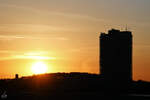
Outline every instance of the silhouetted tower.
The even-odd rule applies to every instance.
[[[112,81],[117,82],[124,82],[122,83],[130,82],[132,79],[132,33],[129,31],[122,31],[113,29],[108,31],[108,34],[104,33],[101,33],[100,38],[100,70],[101,74],[104,78],[104,79],[109,81],[112,82]]]
[[[15,74],[15,79],[18,79],[19,77],[19,75],[17,74]]]

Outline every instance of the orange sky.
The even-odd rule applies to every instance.
[[[130,29],[133,33],[134,46],[133,51],[133,76],[135,80],[141,79],[150,81],[150,61],[149,63],[150,55],[150,42],[149,38],[150,36],[149,32],[150,26],[150,15],[149,11],[150,7],[150,0],[108,0],[110,1],[102,0],[41,0],[0,0],[0,61],[0,78],[13,77],[17,73],[22,76],[23,75],[32,75],[31,68],[33,63],[37,62],[41,60],[47,64],[48,68],[48,72],[70,72],[75,71],[95,73],[99,73],[99,32],[105,32],[110,29],[113,28],[124,30],[127,24],[129,31]]]

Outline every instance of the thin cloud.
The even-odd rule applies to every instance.
[[[19,39],[23,39],[25,37],[21,36],[9,35],[0,35],[0,40],[6,40]]]
[[[26,39],[39,40],[58,40],[63,41],[70,40],[66,37],[54,36],[44,36],[40,37],[42,36],[38,36],[32,35],[34,36],[20,35],[0,35],[0,40],[8,40],[21,39]]]
[[[5,56],[1,56],[0,59],[1,60],[7,60],[22,59],[26,59],[41,60],[54,60],[57,58],[50,55],[52,54],[50,52],[40,51],[31,52],[17,51],[2,50],[0,50],[0,54],[3,55],[1,54],[5,54]]]

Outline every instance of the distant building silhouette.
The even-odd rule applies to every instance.
[[[108,31],[108,34],[105,33],[101,33],[100,38],[100,70],[101,74],[104,78],[104,79],[109,81],[112,82],[130,82],[132,79],[132,33],[129,31],[122,31],[113,29]]]
[[[19,77],[19,75],[17,74],[15,74],[15,79],[18,79]]]

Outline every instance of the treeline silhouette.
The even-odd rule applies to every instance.
[[[24,77],[17,79],[0,80],[1,92],[2,95],[2,91],[7,91],[8,97],[10,99],[25,100],[25,99],[38,100],[55,99],[55,100],[60,99],[70,98],[69,100],[75,99],[84,98],[88,96],[93,97],[93,96],[95,97],[100,95],[99,93],[101,90],[101,96],[104,90],[101,86],[104,84],[99,75],[94,74],[82,73],[54,73],[52,74],[48,74],[36,75],[25,77]]]
[[[8,99],[13,100],[11,99],[20,100],[27,100],[25,99],[32,100],[41,100],[56,99],[54,100],[63,99],[71,100],[84,99],[89,99],[104,98],[104,96],[106,97],[105,83],[103,78],[101,75],[84,73],[79,73],[73,72],[75,73],[55,73],[49,74],[35,75],[26,77],[22,77],[17,79],[10,79],[0,80],[0,94],[1,94],[5,91],[7,92],[8,98]],[[128,93],[123,93],[127,95],[121,95],[124,96],[129,97],[131,96],[127,94],[150,94],[150,83],[145,81],[133,81],[127,92]],[[119,96],[117,93],[117,97]],[[114,91],[112,90],[111,90],[112,92]]]

